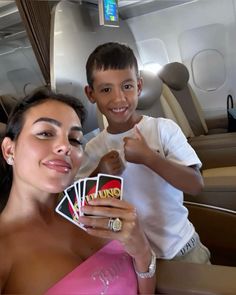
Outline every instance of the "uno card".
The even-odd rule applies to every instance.
[[[84,189],[83,193],[82,204],[83,206],[89,203],[88,202],[88,201],[94,199],[95,197],[96,185],[97,181],[97,177],[92,177],[90,178],[85,178],[84,181]]]
[[[55,211],[62,216],[71,222],[78,226],[80,226],[80,225],[77,221],[76,223],[77,217],[74,212],[73,207],[73,205],[67,195],[65,194],[64,196],[59,203],[56,208]]]
[[[82,200],[84,193],[84,179],[81,179],[77,181],[74,184],[76,193],[78,208],[78,214],[81,215],[81,209],[80,211],[82,204]]]
[[[111,198],[122,199],[123,189],[123,178],[118,176],[111,175],[105,174],[98,174],[97,181],[95,196],[97,198],[102,198],[100,199],[107,198]]]
[[[95,198],[96,185],[97,181],[97,177],[93,177],[89,178],[85,178],[84,181],[84,187],[82,201],[82,206],[83,206],[87,205],[89,200],[91,200]],[[81,211],[82,215],[84,214]]]
[[[64,190],[65,194],[67,195],[71,202],[73,207],[74,214],[78,217],[79,213],[79,206],[76,193],[76,188],[74,184],[70,186]]]

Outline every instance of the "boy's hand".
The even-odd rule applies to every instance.
[[[98,165],[98,171],[101,173],[109,174],[114,175],[119,175],[123,172],[124,168],[124,164],[118,152],[114,150],[111,151],[103,156],[100,161]]]
[[[126,137],[123,139],[124,143],[124,151],[125,159],[130,162],[139,164],[143,164],[144,163],[143,160],[146,155],[150,150],[150,149],[143,136],[137,126],[135,126],[135,136],[133,137]]]

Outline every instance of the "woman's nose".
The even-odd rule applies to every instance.
[[[71,154],[71,145],[69,141],[65,141],[58,143],[55,148],[55,152],[58,154],[62,154],[68,156]]]

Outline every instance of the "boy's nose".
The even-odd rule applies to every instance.
[[[116,88],[115,95],[115,99],[118,100],[125,100],[125,98],[126,100],[125,95],[122,89],[118,88],[117,90]]]

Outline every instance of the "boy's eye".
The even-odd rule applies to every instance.
[[[123,87],[126,91],[127,90],[133,89],[134,86],[131,84],[124,84]]]
[[[106,87],[106,88],[101,89],[101,92],[107,93],[110,92],[110,88]]]

